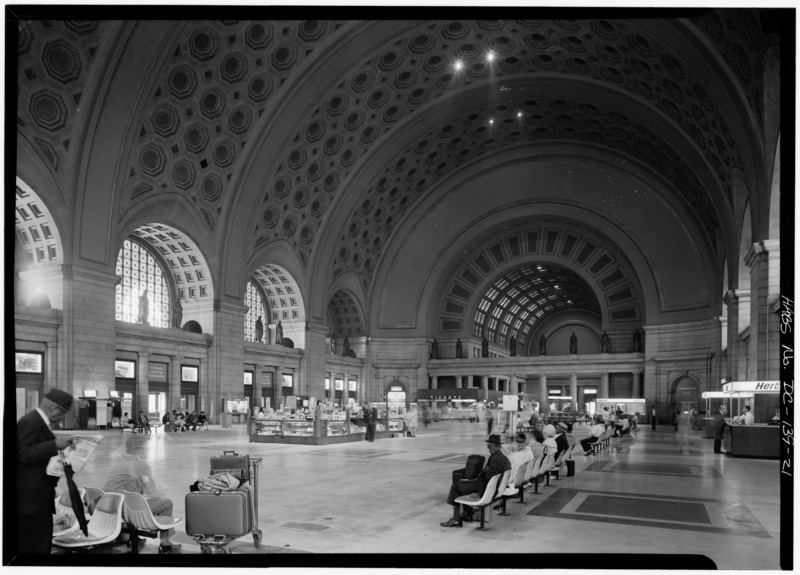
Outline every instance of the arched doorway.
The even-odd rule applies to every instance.
[[[700,408],[700,391],[698,382],[692,377],[685,375],[677,379],[674,383],[672,391],[673,397],[673,405],[678,408],[681,415],[684,421],[688,421],[689,414],[694,407]]]
[[[390,413],[403,414],[408,408],[407,397],[408,399],[408,389],[405,383],[397,379],[394,379],[385,386],[384,394],[386,398],[388,411]]]

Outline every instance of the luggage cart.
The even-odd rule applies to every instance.
[[[255,548],[259,549],[262,543],[262,532],[258,526],[258,468],[262,461],[262,457],[250,457],[250,484],[252,488],[251,508],[252,512],[253,522],[252,531],[243,535],[252,534]],[[233,536],[217,534],[201,534],[196,535],[192,535],[193,540],[200,545],[201,550],[201,554],[231,554],[231,550],[228,544],[244,535]],[[225,455],[236,455],[235,453],[225,451]],[[218,472],[218,470],[211,469],[211,473]]]

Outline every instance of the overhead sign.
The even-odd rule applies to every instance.
[[[735,381],[723,384],[723,392],[730,394],[745,392],[746,393],[780,393],[780,381]]]

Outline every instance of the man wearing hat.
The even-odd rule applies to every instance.
[[[455,503],[455,499],[463,495],[475,492],[482,494],[491,478],[506,471],[511,469],[511,463],[501,450],[501,436],[493,433],[486,441],[490,456],[484,468],[477,478],[469,480],[462,479],[452,484],[446,502],[453,507],[453,517],[446,521],[439,524],[444,527],[460,527],[461,520],[471,521],[471,511],[466,510],[464,515],[460,517],[460,505]]]
[[[52,389],[45,394],[38,407],[21,418],[17,423],[17,522],[20,554],[49,554],[53,532],[53,522],[55,490],[59,478],[48,475],[46,469],[49,459],[72,443],[74,439],[56,438],[50,428],[51,423],[62,420],[69,411],[74,398],[68,393],[59,389]]]

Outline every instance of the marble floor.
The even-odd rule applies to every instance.
[[[184,498],[191,483],[209,473],[209,458],[227,449],[264,458],[258,474],[258,524],[263,533],[263,545],[257,550],[250,535],[231,542],[232,555],[199,555],[200,548],[180,527],[174,540],[183,544],[180,554],[158,556],[156,542],[149,539],[139,560],[172,564],[195,565],[216,562],[256,561],[260,565],[302,565],[324,555],[330,566],[366,565],[405,567],[433,566],[442,567],[498,566],[498,559],[488,554],[521,554],[518,558],[500,560],[503,566],[570,568],[651,568],[780,570],[780,477],[778,460],[744,459],[714,454],[711,441],[697,431],[661,426],[655,431],[641,425],[629,436],[612,440],[611,448],[595,456],[584,456],[578,445],[573,454],[576,473],[541,486],[538,495],[526,495],[523,503],[508,501],[509,516],[492,515],[488,532],[476,531],[477,523],[465,523],[461,529],[438,526],[452,514],[445,501],[453,470],[462,466],[469,453],[487,453],[484,424],[439,422],[419,429],[416,438],[398,438],[325,446],[249,443],[244,425],[183,433],[154,433],[147,443],[146,456],[158,484],[173,501],[176,517],[184,517]],[[120,448],[129,435],[103,430],[104,440],[85,469],[75,476],[79,485],[102,486],[111,465],[110,453]],[[124,566],[131,556],[125,545],[96,550],[101,562]],[[573,434],[577,440],[589,434],[585,426],[576,426]],[[76,556],[61,556],[71,562]]]

